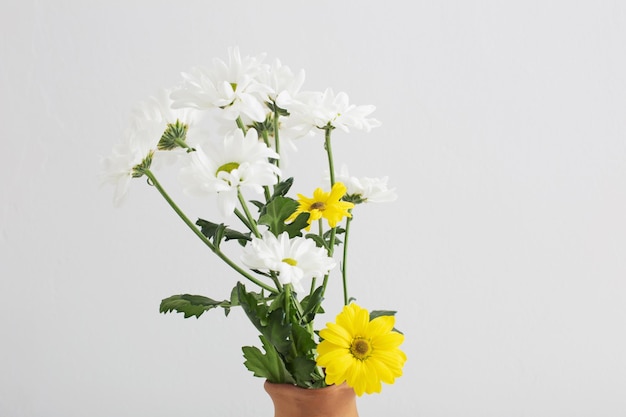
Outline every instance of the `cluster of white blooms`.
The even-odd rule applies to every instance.
[[[263,193],[265,187],[277,184],[281,174],[278,163],[285,149],[294,149],[294,139],[337,128],[344,131],[357,130],[369,131],[381,123],[369,116],[376,107],[351,105],[346,93],[335,94],[331,88],[321,92],[301,91],[305,76],[302,70],[295,72],[276,59],[272,64],[264,64],[265,56],[242,57],[237,48],[230,48],[227,61],[214,59],[209,67],[197,67],[185,72],[179,85],[160,92],[139,105],[132,113],[130,125],[121,143],[114,148],[112,155],[103,160],[103,181],[115,185],[115,204],[121,203],[129,188],[130,179],[140,177],[170,155],[182,164],[179,177],[184,192],[194,195],[215,194],[221,213],[225,216],[235,212],[241,190]],[[250,249],[244,257],[249,267],[278,272],[281,282],[293,284],[298,290],[303,277],[325,275],[335,262],[315,251],[311,240],[289,240],[284,234],[279,237],[266,233],[252,240]],[[361,201],[390,201],[396,195],[386,187],[386,179],[355,179],[342,170],[341,179],[348,188],[348,194],[358,194]],[[204,134],[199,122],[209,115],[232,125],[217,140]],[[271,124],[277,131],[267,129]],[[267,255],[261,263],[262,253]]]
[[[245,116],[255,121],[260,122],[264,121],[267,113],[262,100],[271,90],[265,85],[258,81],[258,77],[268,69],[262,63],[264,56],[256,58],[250,57],[241,58],[238,49],[229,49],[229,63],[214,58],[212,68],[195,67],[190,72],[182,74],[183,84],[173,92],[171,96],[174,101],[173,106],[177,108],[190,107],[200,109],[218,108],[223,109],[223,117],[234,121],[241,116]]]
[[[160,159],[168,159],[168,152],[157,152],[157,145],[168,125],[178,120],[182,123],[193,128],[198,116],[197,112],[190,108],[174,109],[170,98],[171,90],[161,89],[156,96],[150,97],[145,101],[141,102],[134,108],[130,118],[129,126],[124,133],[123,140],[115,146],[111,155],[103,160],[102,181],[115,185],[114,201],[115,205],[120,205],[124,200],[129,188],[131,179],[135,174],[135,168],[140,165],[147,158],[153,159],[157,165]]]
[[[119,203],[123,200],[135,167],[153,152],[157,159],[161,153],[156,145],[169,124],[179,121],[192,132],[203,110],[216,109],[221,118],[231,121],[238,120],[244,125],[253,122],[265,122],[273,113],[268,103],[288,112],[289,116],[281,119],[281,139],[284,145],[294,147],[291,139],[304,136],[329,126],[346,131],[354,129],[367,131],[380,125],[379,121],[368,116],[376,109],[370,105],[361,106],[351,105],[346,93],[335,94],[331,89],[321,92],[300,91],[304,81],[304,70],[294,72],[277,60],[271,65],[263,63],[265,56],[242,58],[237,48],[230,48],[228,62],[215,58],[210,68],[197,67],[186,73],[182,73],[182,82],[172,89],[160,91],[158,95],[140,104],[132,114],[130,127],[122,143],[115,148],[113,155],[104,160],[104,180],[116,185],[115,201]],[[185,185],[186,190],[202,189],[222,193],[229,189],[239,187],[242,183],[229,181],[220,174],[226,187],[212,187],[205,184],[207,168],[200,168],[204,174],[184,175],[185,180],[201,183]],[[247,155],[229,154],[233,162],[248,169],[252,162]],[[264,180],[255,184],[259,186],[268,185],[265,179],[267,173],[278,174],[277,170],[267,167],[269,171],[255,170]],[[192,155],[188,160],[191,169],[199,166],[198,160],[204,157]],[[228,199],[229,204],[221,204],[222,212],[231,212],[231,198],[221,199],[222,203]],[[189,134],[188,143],[198,143],[207,141]],[[245,183],[252,188],[258,188],[253,185],[256,178],[248,175]],[[225,139],[223,146],[232,146],[232,139]],[[264,159],[269,156],[258,151],[257,156]],[[234,133],[230,132],[224,136],[232,137]],[[220,176],[214,170],[215,177]],[[236,177],[238,172],[231,172]]]

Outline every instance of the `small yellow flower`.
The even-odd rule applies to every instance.
[[[318,352],[317,364],[325,369],[326,376],[325,380],[327,384],[340,384],[345,382],[355,390],[356,394],[360,396],[364,393],[380,392],[382,388],[381,382],[392,384],[396,377],[402,376],[402,368],[406,360],[406,354],[398,348],[404,340],[404,335],[393,330],[395,320],[393,316],[380,316],[370,321],[368,311],[353,303],[344,308],[342,312],[337,315],[335,323],[327,323],[327,327],[320,332],[321,341],[317,348]]]
[[[355,204],[348,202],[340,201],[345,194],[347,190],[343,183],[337,182],[333,186],[330,192],[326,192],[319,188],[314,191],[312,199],[298,193],[299,208],[285,221],[290,222],[295,220],[298,215],[305,212],[311,214],[308,220],[309,226],[314,221],[324,218],[327,220],[330,227],[334,227],[341,221],[343,217],[351,217],[349,210],[353,208]]]

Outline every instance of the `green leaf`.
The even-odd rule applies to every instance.
[[[345,229],[339,226],[338,226],[333,229],[330,229],[326,231],[323,235],[323,236],[327,243],[326,246],[328,247],[330,244],[330,239],[333,231],[334,229],[335,235],[334,243],[336,247],[337,246],[341,245],[343,243],[337,236],[341,234],[345,233]]]
[[[335,231],[335,235],[338,235],[343,234],[346,232],[345,228],[344,228],[340,226],[336,226],[334,229]],[[328,229],[324,234],[324,238],[328,240],[329,239],[333,229]]]
[[[305,297],[301,302],[303,309],[303,323],[308,323],[312,321],[317,313],[323,312],[321,305],[323,298],[322,294],[324,289],[323,286],[319,286],[311,295]]]
[[[239,282],[237,284],[237,298],[244,311],[253,325],[261,332],[266,322],[266,319],[268,315],[268,307],[264,304],[259,302],[254,293],[248,293],[246,290],[244,285]]]
[[[259,219],[259,223],[262,224],[268,225],[272,231],[278,230],[297,208],[299,204],[297,201],[287,197],[279,196],[278,197],[271,199],[266,206],[265,206]]]
[[[311,214],[307,213],[300,213],[293,222],[288,224],[284,224],[284,229],[288,234],[290,238],[302,235],[302,230],[308,226],[308,220]]]
[[[271,312],[267,305],[259,299],[258,295],[246,292],[244,284],[238,283],[238,299],[241,306],[251,322],[268,340],[279,352],[286,354],[290,351],[291,343],[289,339],[291,332],[291,324],[286,322],[283,308],[277,308]]]
[[[238,295],[238,285],[236,285],[231,291],[230,300],[231,306],[240,306]]]
[[[214,234],[213,241],[216,247],[219,248],[221,242],[225,235],[226,226],[223,223],[218,225],[216,229]]]
[[[309,233],[304,236],[315,241],[317,247],[324,248],[327,250],[329,249],[327,241],[323,238],[317,234],[311,233]]]
[[[370,321],[374,319],[375,318],[382,316],[396,316],[394,315],[398,312],[395,311],[387,310],[372,310],[370,313]]]
[[[284,308],[285,298],[286,294],[285,292],[281,292],[276,295],[276,296],[272,302],[269,306],[269,310],[267,311],[271,312],[275,310]]]
[[[297,353],[297,357],[306,356],[312,355],[312,350],[316,348],[317,344],[313,338],[313,336],[305,327],[299,326],[292,326],[292,337],[295,348]]]
[[[309,233],[305,235],[305,237],[313,240],[316,242],[316,246],[329,250],[331,238],[333,230],[335,231],[334,244],[335,246],[339,246],[343,243],[337,236],[340,234],[345,233],[345,229],[339,227],[335,227],[337,228],[328,230],[321,237],[319,234]]]
[[[247,346],[242,348],[243,354],[246,360],[244,364],[255,376],[265,378],[270,382],[275,383],[295,383],[295,380],[287,370],[283,361],[277,351],[267,339],[261,335],[260,338],[263,344],[263,348],[265,351],[265,355],[259,348]]]
[[[292,375],[295,380],[297,385],[303,387],[314,387],[317,380],[321,378],[319,374],[316,373],[316,363],[313,359],[302,357],[297,357],[288,364],[291,375]]]
[[[291,177],[287,179],[282,181],[276,185],[274,187],[274,191],[272,196],[271,199],[274,199],[280,196],[286,196],[286,195],[292,186],[294,181],[294,177]]]
[[[260,224],[267,225],[272,233],[277,236],[286,231],[289,233],[290,238],[301,235],[301,230],[306,227],[309,214],[305,213],[300,214],[292,223],[286,225],[285,221],[297,210],[299,203],[291,198],[281,196],[277,196],[270,201],[264,208],[258,222]]]
[[[266,204],[257,200],[249,200],[249,202],[256,206],[259,211],[261,211],[264,207],[265,205]]]
[[[197,219],[196,225],[200,226],[202,234],[208,238],[213,240],[214,245],[218,246],[223,238],[227,241],[235,239],[241,241],[251,241],[250,233],[245,234],[227,227],[223,223],[221,224],[214,223],[203,219]]]
[[[262,333],[276,348],[281,353],[284,355],[290,354],[291,348],[291,342],[290,338],[292,327],[291,323],[287,322],[286,323],[284,310],[281,308],[273,311],[268,315],[267,325],[263,328]]]
[[[160,313],[168,313],[174,311],[179,313],[183,313],[185,318],[188,318],[194,315],[197,319],[206,311],[219,307],[224,308],[227,315],[232,305],[229,301],[217,301],[207,297],[199,295],[181,294],[183,295],[174,295],[165,299],[163,299],[160,305]]]

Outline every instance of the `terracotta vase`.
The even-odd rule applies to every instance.
[[[264,387],[273,401],[275,413],[273,417],[358,417],[356,402],[356,396],[353,389],[345,384],[317,389],[307,389],[288,384],[275,384],[266,381]]]

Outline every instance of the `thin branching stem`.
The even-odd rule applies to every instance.
[[[350,227],[351,221],[351,217],[347,217],[346,222],[344,238],[343,247],[342,267],[341,268],[343,285],[344,305],[348,305],[349,301],[348,289],[347,288],[347,258],[349,234]]]
[[[244,135],[247,133],[247,129],[243,122],[241,118],[241,116],[240,116],[236,118],[236,123],[238,127],[239,128],[243,131]]]
[[[273,129],[275,146],[275,150],[280,156],[280,151],[279,128],[279,114],[277,105],[274,102]],[[280,168],[280,160],[276,160],[276,166]]]
[[[330,180],[331,191],[335,183],[335,174],[332,148],[331,141],[331,133],[334,128],[330,123],[324,127],[325,137],[324,148],[327,154]],[[327,250],[329,258],[333,256],[336,236],[336,227],[332,227],[330,231],[330,236]],[[322,287],[323,285],[322,294],[323,296],[326,290],[329,278],[328,272],[324,277]],[[323,238],[321,222],[320,224],[320,234]]]
[[[256,237],[260,238],[261,236],[258,230],[257,225],[255,220],[252,216],[249,210],[247,203],[242,194],[239,188],[237,190],[237,195],[245,214],[245,216],[251,229],[251,231]]]
[[[246,227],[251,233],[253,229],[253,228],[246,217],[239,209],[235,208],[234,211],[235,214]]]
[[[331,188],[335,183],[335,175],[333,155],[331,143],[331,133],[334,128],[329,124],[324,128],[325,134],[325,142],[324,146],[327,154],[328,160],[330,180],[330,184]]]
[[[243,269],[222,252],[219,248],[208,239],[185,214],[171,198],[160,184],[150,169],[143,169],[143,173],[148,177],[150,184],[156,188],[169,205],[198,238],[213,252],[228,265],[248,280],[271,293],[277,293],[277,290],[266,284],[260,281]]]

